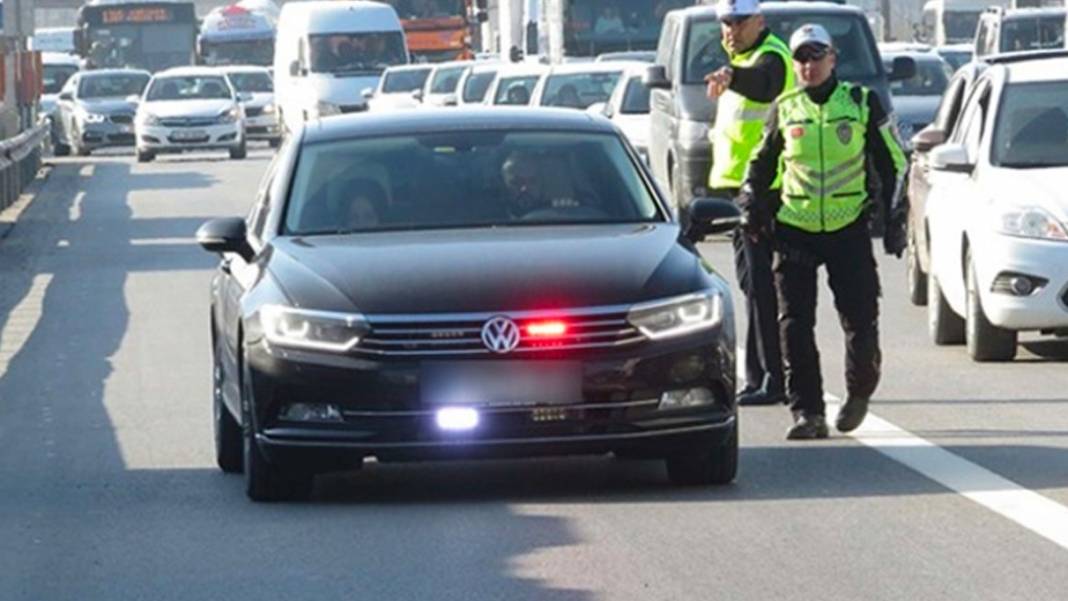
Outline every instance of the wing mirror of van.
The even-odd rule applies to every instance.
[[[590,114],[607,117],[611,117],[610,105],[603,102],[599,102],[591,105],[585,111]]]
[[[58,99],[61,101],[73,101],[73,95],[71,91],[66,91],[59,94]]]
[[[666,67],[662,65],[658,65],[654,64],[647,67],[645,72],[642,77],[642,84],[651,89],[671,89],[671,81],[667,76]]]
[[[369,87],[362,90],[361,94],[364,99],[370,100],[374,95],[374,89]]]
[[[902,56],[898,56],[893,59],[891,70],[888,77],[890,81],[901,81],[911,79],[916,75],[917,69],[915,61],[912,57]]]
[[[720,198],[695,198],[685,210],[688,212],[688,226],[685,236],[694,243],[702,241],[705,237],[710,235],[729,232],[742,225],[743,221],[741,213],[737,206],[728,199]]]

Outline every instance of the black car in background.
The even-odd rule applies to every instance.
[[[215,425],[218,464],[225,472],[245,471],[248,495],[256,501],[306,497],[316,473],[358,467],[366,456],[380,461],[602,453],[666,459],[670,479],[681,484],[720,484],[732,481],[737,470],[738,430],[735,407],[735,333],[728,285],[698,253],[694,242],[737,225],[738,213],[730,204],[708,198],[694,202],[680,225],[633,149],[608,121],[578,112],[548,109],[457,109],[337,117],[312,123],[292,136],[272,163],[247,219],[213,219],[197,232],[201,246],[224,256],[211,286]]]

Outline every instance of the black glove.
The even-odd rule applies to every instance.
[[[886,253],[897,257],[901,258],[907,246],[907,219],[903,216],[899,214],[888,217],[883,238],[883,246]]]
[[[769,232],[771,224],[771,214],[765,203],[758,199],[756,195],[749,186],[743,186],[734,201],[741,211],[744,223],[743,228],[749,235],[764,235]]]

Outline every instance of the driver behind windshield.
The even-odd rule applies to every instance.
[[[552,193],[546,185],[546,178],[544,174],[551,170],[543,170],[542,157],[528,151],[517,150],[510,153],[503,162],[501,168],[502,179],[506,188],[507,210],[512,218],[529,218],[542,212],[557,209],[572,209],[580,206],[564,174],[555,172],[552,176],[561,189],[559,194]]]

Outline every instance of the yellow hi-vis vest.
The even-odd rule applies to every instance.
[[[869,120],[868,89],[844,82],[839,84],[825,104],[820,105],[812,101],[802,88],[780,96],[778,103],[778,123],[784,143],[781,159],[782,205],[777,215],[778,221],[812,233],[837,231],[853,223],[861,216],[867,202],[865,138]]]
[[[744,181],[748,165],[756,153],[762,139],[764,125],[772,104],[753,101],[732,90],[727,90],[718,100],[715,122],[710,134],[712,142],[712,165],[709,177],[709,188],[739,188]],[[791,55],[787,45],[773,34],[769,34],[761,44],[745,53],[731,56],[730,65],[735,68],[753,67],[767,52],[777,54],[782,58],[785,68],[785,80],[783,92],[793,89],[795,80]],[[777,179],[772,189],[779,188]]]

